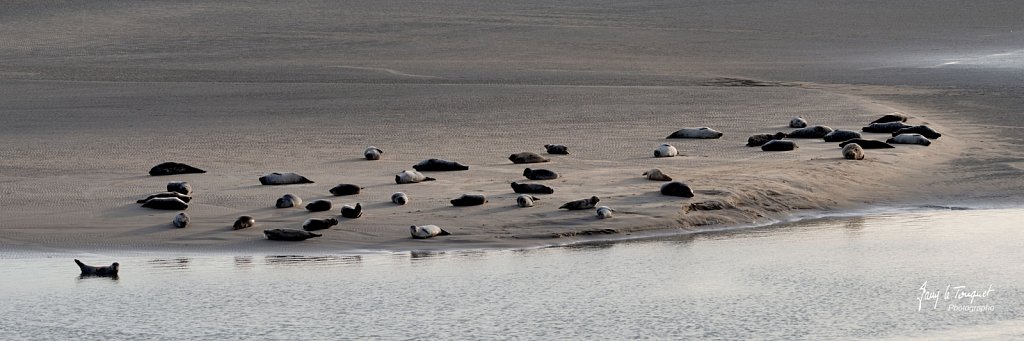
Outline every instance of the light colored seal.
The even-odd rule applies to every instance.
[[[167,210],[184,210],[188,208],[189,204],[180,199],[173,197],[160,197],[154,198],[148,200],[140,206],[147,208]]]
[[[856,160],[860,160],[864,159],[864,152],[863,148],[859,145],[855,143],[851,143],[846,145],[846,146],[842,148],[842,154],[845,159]]]
[[[515,164],[540,163],[549,162],[550,160],[538,154],[531,152],[522,152],[520,153],[512,154],[507,158]]]
[[[511,187],[515,193],[545,194],[553,194],[554,190],[550,187],[544,185],[538,184],[522,184],[515,182],[511,183]]]
[[[279,197],[274,205],[278,208],[285,208],[296,207],[302,204],[302,199],[294,194],[284,194],[280,199]]]
[[[263,185],[285,185],[294,184],[315,183],[303,176],[293,173],[282,173],[277,172],[265,175],[259,178],[260,183]]]
[[[236,230],[243,229],[251,227],[255,225],[255,221],[253,217],[244,215],[236,219],[233,225],[233,229]]]
[[[379,160],[384,152],[380,149],[374,146],[368,146],[364,151],[364,156],[366,160]]]
[[[795,149],[799,148],[795,142],[787,140],[773,140],[766,143],[761,146],[762,151],[791,151]]]
[[[464,165],[458,162],[440,159],[432,158],[420,162],[413,166],[414,169],[418,171],[455,171],[468,170],[469,166]]]
[[[841,142],[853,139],[862,137],[860,133],[854,131],[842,130],[835,130],[823,136],[824,142]]]
[[[677,148],[669,144],[661,144],[654,152],[654,157],[658,158],[663,157],[673,157],[679,154]]]
[[[353,195],[358,194],[361,192],[362,187],[354,184],[340,184],[328,190],[332,195],[337,196]]]
[[[886,142],[892,144],[892,143],[901,144],[915,144],[924,146],[928,146],[932,143],[930,140],[920,134],[901,134],[887,140]]]
[[[436,179],[426,176],[419,172],[414,170],[412,171],[404,170],[395,176],[395,182],[398,184],[402,184],[417,183],[425,181],[435,181]]]
[[[610,208],[607,206],[602,206],[597,208],[596,213],[598,218],[600,219],[604,219],[611,218],[613,215],[614,210]]]
[[[398,205],[404,205],[408,203],[409,199],[407,195],[403,192],[397,192],[392,194],[391,199],[392,202]]]
[[[460,207],[461,206],[473,206],[482,205],[488,202],[486,196],[479,194],[464,194],[457,198],[450,200],[450,203],[454,206]]]
[[[775,140],[780,140],[786,137],[786,134],[782,132],[778,132],[775,134],[759,134],[751,135],[748,139],[747,146],[750,147],[760,146],[770,141]]]
[[[676,131],[666,137],[667,139],[680,138],[707,139],[717,139],[722,137],[724,134],[708,127],[699,127],[697,128],[684,128]]]
[[[597,196],[593,196],[588,199],[582,199],[568,202],[559,207],[559,209],[576,210],[582,210],[594,208],[597,202],[601,201]]]
[[[525,168],[523,174],[527,178],[531,180],[550,180],[557,179],[559,175],[555,172],[550,170],[544,169],[537,169]]]
[[[693,197],[694,194],[691,188],[687,185],[681,182],[670,182],[663,185],[660,189],[661,194],[669,196],[688,197]]]
[[[292,229],[269,229],[264,231],[265,236],[270,240],[281,241],[302,241],[310,238],[319,237],[323,235],[307,231]]]
[[[341,215],[346,218],[355,219],[361,217],[362,213],[362,207],[360,203],[357,203],[355,206],[343,205],[341,209]]]
[[[792,118],[789,122],[789,127],[792,128],[804,128],[808,125],[806,120],[800,116],[799,116]]]
[[[567,146],[556,144],[546,144],[544,146],[548,154],[565,155],[569,155]]]
[[[450,235],[450,233],[435,225],[424,225],[418,226],[412,225],[414,226],[410,226],[410,233],[413,239],[425,239],[437,236],[443,236]]]
[[[118,277],[119,267],[119,263],[115,262],[108,266],[90,266],[85,264],[78,259],[74,259],[75,263],[79,266],[82,276]]]
[[[539,200],[539,199],[531,195],[525,194],[520,194],[517,198],[517,205],[520,207],[533,207],[534,205],[534,201]]]
[[[328,200],[316,200],[307,204],[305,207],[308,211],[313,212],[317,212],[326,211],[330,210],[332,206],[332,202]]]
[[[901,112],[891,112],[893,113],[886,114],[879,118],[869,123],[879,123],[900,122],[905,122],[908,120],[908,116]]]
[[[671,181],[672,179],[671,177],[663,173],[660,169],[655,168],[647,171],[642,174],[646,179],[654,181]]]
[[[818,139],[822,138],[833,131],[831,127],[820,125],[817,126],[809,127],[794,130],[785,136],[788,138],[807,138]]]
[[[338,220],[334,218],[320,219],[310,218],[305,220],[302,226],[303,230],[308,231],[314,231],[318,230],[327,229],[338,224]]]
[[[206,173],[206,171],[186,164],[174,162],[165,162],[155,166],[150,169],[149,174],[152,176],[160,176],[184,174],[199,173]]]
[[[181,212],[176,215],[175,216],[172,221],[172,225],[178,228],[184,228],[188,226],[190,222],[190,218],[185,212]]]
[[[144,203],[149,200],[155,198],[161,198],[170,197],[177,198],[187,203],[191,201],[191,197],[177,192],[162,192],[156,193],[151,195],[144,199],[137,200],[137,203]]]
[[[184,181],[170,181],[166,187],[168,192],[176,192],[186,196],[189,196],[193,192],[193,188],[188,182]]]

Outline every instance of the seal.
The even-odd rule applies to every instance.
[[[770,141],[775,140],[780,140],[788,136],[782,132],[778,132],[774,134],[759,134],[751,135],[748,139],[746,146],[751,147],[760,146]]]
[[[177,192],[161,192],[150,195],[144,199],[137,200],[137,203],[144,203],[149,200],[155,198],[164,198],[168,197],[177,198],[187,203],[191,201],[191,197]]]
[[[597,218],[602,219],[612,218],[614,210],[606,206],[602,206],[597,208],[596,213],[597,214]]]
[[[694,196],[692,189],[687,185],[681,182],[670,182],[661,186],[660,193],[667,196],[690,197]]]
[[[157,198],[153,198],[148,200],[142,204],[142,207],[155,209],[170,210],[184,210],[188,208],[189,204],[175,197],[159,197]]]
[[[789,127],[792,128],[803,128],[807,127],[807,121],[803,118],[800,116],[799,116],[792,118],[789,122]]]
[[[260,183],[263,185],[285,185],[294,184],[315,183],[303,176],[293,173],[282,173],[277,172],[265,175],[259,178]]]
[[[264,231],[265,236],[270,240],[279,241],[302,241],[310,238],[319,237],[323,235],[307,231],[292,229],[269,229]]]
[[[327,200],[316,200],[307,204],[305,207],[308,211],[313,212],[317,212],[326,211],[330,210],[332,206],[332,202]]]
[[[464,194],[457,198],[450,200],[451,204],[456,207],[465,206],[473,206],[482,205],[488,201],[484,195],[474,194]]]
[[[850,139],[839,144],[840,147],[844,147],[849,144],[856,144],[860,146],[864,149],[875,149],[896,148],[888,143],[876,140],[856,139]]]
[[[440,159],[432,158],[420,162],[413,166],[414,169],[418,171],[457,171],[468,170],[469,166],[464,165],[458,162]]]
[[[525,168],[523,174],[527,178],[531,180],[550,180],[557,179],[558,175],[556,172],[545,169],[537,169]]]
[[[436,179],[428,177],[417,171],[404,170],[395,176],[395,183],[400,184],[417,183],[425,181],[435,181]]]
[[[430,238],[436,236],[443,236],[450,235],[450,233],[446,231],[435,225],[423,225],[419,226],[412,225],[410,228],[410,233],[413,239],[425,239]]]
[[[791,151],[800,148],[793,141],[783,140],[773,140],[766,143],[761,146],[762,151]]]
[[[362,213],[362,207],[360,203],[357,203],[355,206],[343,205],[341,209],[341,215],[346,218],[355,219],[361,217]]]
[[[409,199],[407,195],[405,193],[401,192],[397,192],[392,194],[391,199],[392,202],[398,205],[404,205],[408,203]]]
[[[868,126],[862,127],[862,132],[877,133],[891,133],[897,131],[901,129],[913,127],[900,122],[888,122],[886,123],[872,123]]]
[[[193,192],[193,188],[188,182],[184,181],[170,181],[166,187],[168,192],[176,192],[186,196],[189,196]]]
[[[929,139],[938,139],[943,135],[925,125],[920,125],[898,130],[892,133],[894,137],[901,134],[907,134],[914,133],[919,134]]]
[[[185,174],[206,173],[206,171],[186,164],[174,162],[163,162],[151,168],[149,172],[150,176],[161,176]]]
[[[550,160],[538,154],[530,152],[522,152],[520,153],[512,154],[507,158],[515,164],[538,163],[549,162]]]
[[[339,184],[328,191],[335,196],[342,196],[359,194],[362,188],[360,186],[353,184]]]
[[[594,208],[597,202],[601,201],[597,196],[593,196],[588,199],[582,199],[568,202],[559,207],[559,209],[576,210],[582,210]]]
[[[85,264],[78,259],[74,259],[75,263],[79,266],[81,272],[81,276],[115,277],[119,276],[118,275],[119,269],[119,263],[115,262],[108,266],[90,266]]]
[[[901,134],[887,140],[886,142],[892,144],[915,144],[924,146],[928,146],[932,143],[930,140],[920,134],[915,134]]]
[[[860,133],[852,131],[844,130],[835,130],[823,136],[824,142],[842,142],[851,139],[858,138],[862,137]]]
[[[855,143],[850,143],[842,148],[842,154],[845,159],[856,160],[860,160],[864,159],[864,152],[863,148],[859,145]]]
[[[511,187],[515,193],[541,194],[553,194],[554,190],[547,186],[539,184],[521,184],[516,182],[512,182]]]
[[[548,154],[565,155],[569,155],[567,146],[562,145],[558,144],[546,144],[544,146]]]
[[[338,220],[333,218],[321,219],[310,218],[306,219],[302,225],[302,229],[306,231],[313,231],[327,229],[338,224]]]
[[[894,112],[892,113],[886,114],[879,118],[871,122],[872,124],[877,123],[902,122],[906,122],[908,120],[908,116],[900,112]]]
[[[663,157],[673,157],[679,154],[677,149],[673,146],[669,144],[661,144],[654,152],[654,157],[658,158]]]
[[[671,177],[663,173],[660,169],[655,168],[647,171],[642,174],[646,179],[654,181],[671,181],[672,179]]]
[[[517,197],[517,205],[520,207],[533,207],[534,205],[534,201],[539,200],[539,199],[531,195],[526,194],[522,194]]]
[[[366,160],[379,160],[384,152],[380,149],[374,146],[368,146],[364,151],[364,156]]]
[[[244,215],[237,218],[233,225],[233,229],[236,230],[243,229],[251,227],[255,225],[255,221],[253,217]]]
[[[668,139],[683,138],[704,139],[717,139],[722,137],[723,133],[707,127],[699,127],[697,128],[684,128],[676,131],[665,138]]]
[[[831,127],[819,125],[817,126],[809,127],[797,129],[786,135],[786,137],[791,138],[807,138],[818,139],[822,138],[833,131]]]
[[[184,228],[188,226],[190,222],[190,218],[186,213],[182,212],[180,212],[173,218],[172,223],[173,226],[179,228]]]
[[[296,207],[302,204],[302,199],[295,195],[290,193],[283,195],[280,199],[279,197],[274,205],[278,208],[285,208]]]

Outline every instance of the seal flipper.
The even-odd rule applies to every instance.
[[[87,269],[88,266],[83,263],[79,260],[78,259],[74,259],[75,262],[80,268],[83,272]]]
[[[436,181],[436,179],[431,177],[427,177],[422,181]]]
[[[297,183],[314,183],[314,181],[312,181],[305,177],[301,177],[300,181]]]
[[[440,229],[440,232],[436,235],[439,236],[451,235],[450,233],[443,229]]]

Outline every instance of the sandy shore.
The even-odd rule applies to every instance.
[[[596,17],[533,17],[512,7],[494,11],[523,14],[504,24],[475,6],[440,27],[421,28],[439,17],[408,9],[385,19],[386,8],[368,8],[337,30],[322,12],[293,28],[251,32],[229,25],[279,9],[270,26],[288,23],[306,10],[273,8],[227,13],[231,5],[220,4],[202,8],[120,8],[112,15],[106,5],[30,14],[47,20],[0,24],[0,29],[17,34],[0,67],[0,185],[0,245],[6,250],[330,251],[530,247],[594,238],[591,231],[614,230],[597,238],[619,238],[654,232],[680,232],[767,223],[803,214],[837,212],[881,206],[962,202],[1020,202],[1022,158],[1014,115],[976,121],[987,109],[946,102],[952,92],[977,101],[983,95],[891,76],[876,84],[862,84],[863,63],[833,58],[833,64],[816,63],[794,53],[815,38],[793,34],[783,26],[743,31],[734,23],[700,30],[662,17],[649,23],[646,12],[615,12],[618,25],[591,27]],[[907,112],[911,124],[927,124],[945,134],[930,147],[912,146],[867,151],[866,161],[843,161],[836,143],[798,139],[799,151],[772,154],[744,146],[749,134],[782,132],[793,115],[837,129],[856,130],[885,112]],[[293,244],[265,241],[262,229],[299,227],[306,218],[338,216],[338,210],[313,214],[301,209],[274,209],[274,200],[285,193],[366,207],[362,219],[344,219],[321,238]],[[541,153],[545,143],[566,144],[572,153],[532,167],[555,170],[562,178],[541,182],[556,189],[531,208],[518,208],[508,183],[522,180],[523,167],[507,161],[508,154],[526,151]],[[161,190],[171,180],[189,181],[195,188],[190,227],[176,230],[169,223],[176,212],[142,208],[134,201]],[[439,181],[417,184],[395,185],[393,175],[432,156],[468,163],[470,171],[427,174]],[[645,180],[639,174],[656,167],[696,189],[691,199],[660,196],[659,183]],[[561,203],[592,196],[619,212],[613,219],[597,220],[592,211],[570,212],[556,209]],[[682,31],[686,41],[713,40],[701,53],[685,42],[674,41],[656,52],[603,46],[614,43],[670,41]],[[185,162],[209,173],[150,178],[148,168],[163,161]],[[279,187],[259,185],[258,176],[276,171],[301,173],[317,183]],[[726,134],[717,140],[664,140],[673,130],[707,125]],[[170,13],[154,20],[195,34],[186,46],[137,17],[158,10]],[[448,238],[410,240],[408,225],[436,224],[454,233]],[[464,193],[485,193],[488,205],[454,208],[447,201]],[[333,198],[327,190],[342,182],[366,187],[360,195]],[[678,147],[685,156],[653,159],[653,148],[666,141]],[[727,210],[687,211],[687,205],[711,200],[727,203]],[[230,225],[241,214],[254,216],[258,226],[233,232]],[[382,161],[365,161],[360,154],[370,144],[386,150]],[[784,51],[735,40],[778,39]],[[405,191],[412,199],[405,207],[389,203],[390,194]],[[125,18],[132,34],[110,29],[110,17]],[[739,86],[728,77],[759,77],[753,86]],[[819,53],[838,56],[851,52],[830,45]],[[999,112],[1014,112],[1017,103],[1011,100]],[[509,42],[487,48],[486,38]],[[751,53],[764,53],[766,60],[749,60]],[[992,124],[1011,127],[993,135]],[[888,134],[865,134],[867,138],[886,139]]]

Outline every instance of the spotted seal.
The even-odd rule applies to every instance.
[[[262,185],[283,185],[296,184],[315,183],[312,181],[303,176],[293,173],[285,173],[275,172],[261,177],[258,179]]]
[[[285,208],[296,207],[302,204],[302,199],[294,194],[289,194],[284,195],[276,200],[275,207],[278,208]]]
[[[409,199],[407,195],[405,193],[401,192],[397,192],[392,194],[391,199],[392,202],[398,205],[404,205],[408,203]]]
[[[517,198],[516,200],[519,207],[533,207],[534,205],[534,201],[539,200],[539,199],[531,195],[525,194],[520,194]]]
[[[520,153],[512,154],[507,158],[515,164],[540,163],[549,162],[550,160],[538,154],[531,152],[522,152]]]
[[[443,236],[450,235],[450,233],[439,227],[435,225],[423,225],[419,226],[413,225],[410,228],[410,233],[413,239],[425,239],[437,236]]]
[[[808,125],[806,120],[800,116],[799,116],[792,118],[789,122],[789,127],[792,128],[804,128]]]
[[[658,168],[654,168],[647,171],[642,174],[646,179],[654,181],[671,181],[672,179],[671,177],[665,174]]]
[[[661,144],[654,152],[654,157],[658,158],[663,157],[673,157],[679,154],[678,150],[673,146],[669,144]]]
[[[614,210],[606,206],[597,207],[596,214],[599,219],[604,219],[611,218],[613,215]]]
[[[434,181],[437,179],[430,177],[428,177],[417,171],[404,170],[395,176],[395,182],[398,184],[402,184],[417,183],[427,181]]]
[[[184,181],[170,181],[166,186],[168,192],[176,192],[186,196],[188,196],[193,192],[193,188],[188,182]]]
[[[864,159],[864,152],[863,148],[859,145],[855,143],[850,143],[842,148],[842,154],[845,159],[856,160],[860,160]]]
[[[172,225],[175,227],[180,228],[184,228],[188,226],[190,222],[190,218],[185,212],[181,212],[174,216],[174,217],[172,221]]]
[[[384,151],[374,146],[368,146],[364,151],[364,158],[367,160],[379,160],[384,152]]]
[[[684,128],[676,131],[665,138],[668,139],[685,138],[702,139],[717,139],[722,137],[724,134],[708,127],[698,127],[696,128]]]

